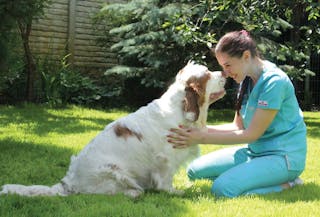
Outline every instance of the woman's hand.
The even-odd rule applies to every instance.
[[[173,144],[173,148],[186,148],[192,145],[199,144],[203,141],[204,136],[207,131],[207,128],[201,129],[194,128],[190,128],[183,126],[180,125],[179,128],[176,128],[170,129],[171,134],[167,135],[167,141],[172,144]]]

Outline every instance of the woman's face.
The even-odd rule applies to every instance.
[[[246,67],[247,65],[245,60],[246,58],[246,51],[245,51],[241,58],[235,57],[231,57],[227,54],[226,53],[218,52],[216,53],[216,57],[218,61],[219,64],[221,65],[226,76],[226,77],[230,77],[236,81],[238,83],[240,83],[245,79],[246,75]]]

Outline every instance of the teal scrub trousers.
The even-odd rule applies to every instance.
[[[233,198],[241,195],[258,194],[265,194],[273,192],[279,192],[283,190],[282,184],[295,179],[303,172],[288,170],[287,161],[285,156],[277,155],[268,155],[256,157],[252,157],[247,147],[232,147],[219,150],[200,157],[196,159],[188,166],[187,173],[190,180],[201,179],[209,179],[213,181],[211,192],[217,197],[226,197]]]

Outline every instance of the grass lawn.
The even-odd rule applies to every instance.
[[[18,217],[22,216],[39,217],[53,216],[58,217],[97,217],[104,216],[109,217],[128,216],[133,217],[146,216],[150,217],[171,216],[207,217],[216,216],[222,217],[226,216],[235,217],[279,216],[283,217],[320,216],[320,165],[319,161],[320,151],[320,112],[304,112],[306,123],[308,127],[308,149],[307,168],[301,177],[305,184],[283,192],[260,196],[249,196],[232,199],[216,199],[210,193],[211,182],[205,181],[197,181],[193,183],[189,182],[183,167],[175,177],[174,186],[185,191],[185,195],[181,196],[170,195],[164,192],[148,192],[140,198],[134,200],[121,195],[112,196],[100,195],[74,195],[66,197],[22,197],[14,195],[0,196],[0,217]],[[66,173],[71,155],[77,153],[100,131],[111,121],[127,114],[127,110],[115,110],[90,109],[72,106],[62,109],[51,109],[44,106],[28,105],[14,107],[10,106],[0,106],[0,186],[8,183],[53,185],[58,182]],[[226,110],[211,111],[208,118],[209,123],[221,123],[231,121],[233,117],[233,112]],[[201,153],[203,154],[224,146],[201,146]]]

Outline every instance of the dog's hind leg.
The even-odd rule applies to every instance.
[[[136,180],[132,178],[123,170],[115,164],[111,164],[104,165],[100,167],[99,166],[100,173],[103,177],[107,176],[108,179],[112,178],[115,182],[116,191],[115,189],[113,189],[114,193],[123,193],[128,196],[133,198],[137,197],[142,194],[144,190],[141,186],[137,184]]]

